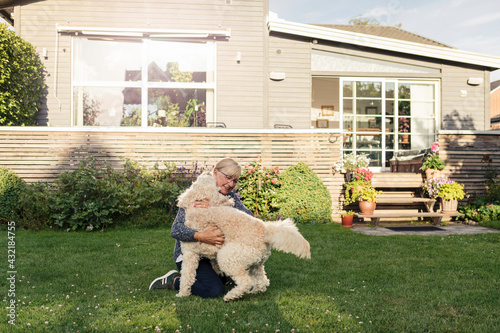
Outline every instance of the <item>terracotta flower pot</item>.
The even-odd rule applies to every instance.
[[[425,172],[426,176],[426,180],[428,180],[434,178],[441,177],[441,171],[437,169],[426,169]]]
[[[353,215],[349,215],[341,218],[342,220],[342,225],[343,227],[352,228],[353,226]]]
[[[409,135],[407,134],[405,134],[401,136],[402,138],[402,143],[409,143]]]
[[[447,214],[457,213],[458,202],[458,200],[457,199],[449,200],[445,200],[441,198],[442,200],[442,213]]]
[[[375,202],[363,201],[359,201],[360,214],[363,215],[372,215],[376,207],[376,203]]]

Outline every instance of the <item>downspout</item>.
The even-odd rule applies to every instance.
[[[60,99],[57,96],[57,87],[58,67],[58,54],[59,38],[58,25],[56,22],[56,30],[55,28],[56,34],[55,51],[55,55],[54,74],[54,95],[53,93],[54,98],[58,101],[59,111],[61,111],[61,103]]]

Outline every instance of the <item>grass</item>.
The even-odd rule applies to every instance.
[[[334,224],[301,226],[300,230],[311,243],[313,259],[309,261],[298,259],[292,255],[274,252],[265,266],[272,285],[265,294],[247,295],[240,301],[226,303],[221,299],[204,300],[197,297],[177,298],[174,291],[149,291],[148,286],[152,279],[175,267],[172,256],[174,242],[167,228],[148,229],[122,228],[102,232],[16,231],[16,271],[15,294],[17,319],[15,327],[8,324],[9,286],[5,277],[0,282],[4,305],[0,311],[0,331],[67,332],[111,332],[148,331],[177,332],[327,332],[492,332],[500,330],[500,234],[449,236],[391,236],[383,237],[360,235]],[[7,232],[1,231],[3,242],[0,252],[7,261]]]

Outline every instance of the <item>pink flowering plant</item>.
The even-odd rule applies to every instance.
[[[280,171],[278,166],[272,167],[267,167],[262,165],[262,159],[259,159],[245,165],[240,176],[238,184],[235,192],[240,198],[243,204],[257,216],[264,218],[278,211],[278,203],[277,190],[282,184],[280,177]]]
[[[420,169],[423,171],[430,169],[444,170],[445,168],[445,164],[444,160],[439,157],[439,143],[435,141],[431,147],[431,154],[427,155]]]
[[[445,178],[437,177],[425,181],[422,187],[424,191],[429,197],[429,198],[436,199],[439,195],[439,190],[443,184],[450,184],[453,182],[450,180]]]
[[[410,126],[408,118],[400,118],[399,121],[399,132],[402,133],[406,133],[410,132]]]
[[[364,168],[356,168],[354,171],[355,173],[353,177],[358,180],[364,180],[371,183],[371,181],[373,177],[373,172],[366,167]]]

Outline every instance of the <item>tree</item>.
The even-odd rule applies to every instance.
[[[37,125],[36,115],[39,110],[44,93],[45,84],[43,75],[44,66],[37,54],[35,47],[8,29],[8,24],[0,24],[0,126],[32,126]]]
[[[373,25],[378,26],[380,25],[379,21],[375,19],[371,19],[366,17],[361,17],[363,16],[359,15],[358,16],[350,20],[349,19],[349,24],[352,25]]]
[[[376,19],[372,19],[365,17],[361,17],[363,16],[359,15],[354,18],[348,21],[350,22],[347,22],[351,25],[369,25],[380,26],[380,22]],[[397,23],[399,24],[395,24],[394,27],[399,28],[403,27],[402,26],[402,23]]]

